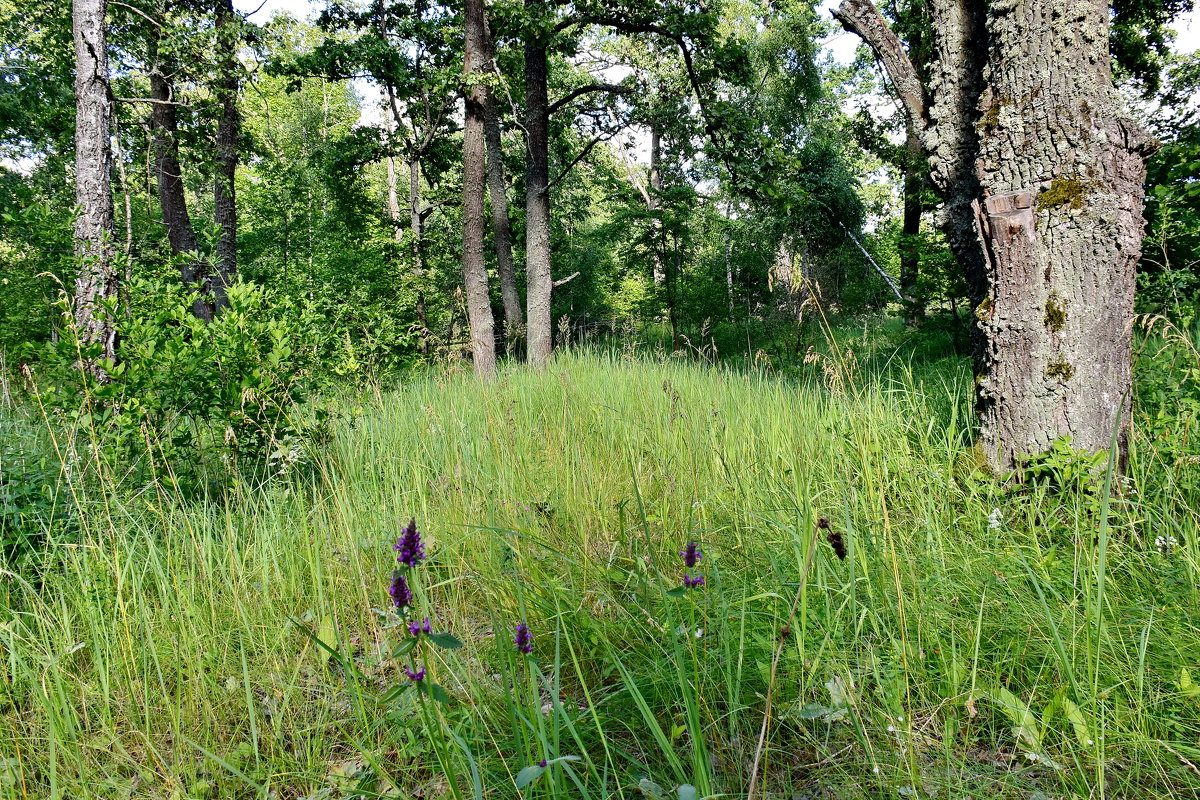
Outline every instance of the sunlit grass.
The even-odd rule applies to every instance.
[[[460,371],[424,377],[364,399],[299,473],[207,504],[180,502],[160,492],[88,494],[82,534],[49,545],[41,571],[6,575],[7,604],[0,630],[6,669],[0,737],[0,797],[253,797],[450,796],[409,693],[387,708],[371,699],[405,678],[388,654],[402,635],[387,610],[393,538],[411,515],[422,525],[431,558],[422,571],[421,611],[466,643],[430,664],[430,674],[452,697],[441,710],[464,794],[509,797],[522,767],[567,755],[522,792],[529,797],[644,797],[685,784],[725,797],[745,796],[759,744],[772,661],[779,655],[758,780],[759,796],[834,796],[1162,797],[1200,794],[1200,687],[1200,656],[1198,515],[1185,499],[1156,488],[1153,451],[1134,453],[1134,492],[1113,497],[1104,537],[1102,494],[1007,491],[971,471],[968,372],[954,361],[861,373],[836,356],[789,376],[609,354],[562,355],[544,375],[514,367],[485,387]],[[691,537],[701,543],[706,587],[671,598],[684,572],[677,553]],[[525,620],[536,635],[533,662],[514,652],[510,631]],[[813,531],[822,516],[848,541],[845,562]],[[1179,544],[1161,553],[1154,539],[1168,529]]]

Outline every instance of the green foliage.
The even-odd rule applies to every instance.
[[[1200,309],[1194,307],[1181,314],[1180,325],[1161,317],[1148,318],[1144,321],[1147,335],[1139,345],[1135,366],[1135,402],[1141,416],[1143,440],[1158,467],[1157,477],[1167,489],[1200,503]]]
[[[0,554],[8,565],[19,564],[42,544],[48,532],[62,533],[70,531],[74,514],[73,502],[64,484],[64,467],[54,453],[36,434],[27,421],[11,415],[11,410],[0,414]]]
[[[208,324],[192,316],[192,296],[176,283],[136,280],[129,288],[138,301],[128,316],[117,320],[122,345],[120,362],[107,365],[110,381],[83,380],[74,368],[75,350],[69,340],[60,345],[56,379],[47,392],[48,403],[90,434],[112,470],[129,471],[141,481],[157,480],[188,493],[201,488],[220,488],[243,473],[282,474],[307,459],[309,447],[325,428],[325,413],[319,405],[306,404],[312,381],[311,367],[320,342],[312,338],[319,328],[308,309],[274,297],[264,289],[243,282],[229,287],[229,307]]]

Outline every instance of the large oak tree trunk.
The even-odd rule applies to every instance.
[[[239,87],[237,51],[239,39],[232,0],[216,0],[216,17],[219,77],[218,75],[217,96],[220,106],[216,137],[216,178],[214,184],[214,212],[220,232],[216,247],[217,261],[215,274],[210,280],[210,288],[215,308],[219,310],[228,305],[227,289],[237,278],[237,217],[235,187],[240,126],[237,104]]]
[[[982,191],[975,203],[991,287],[977,314],[987,343],[984,376],[980,385],[983,449],[991,463],[1007,466],[1020,454],[1044,452],[1055,439],[1068,437],[1073,447],[1093,452],[1108,449],[1115,432],[1123,459],[1130,424],[1131,338],[1136,265],[1142,240],[1146,134],[1128,118],[1111,80],[1108,41],[1109,4],[1098,0],[1065,5],[1049,0],[1035,0],[1008,7],[993,3],[988,14],[989,60],[982,111],[977,169]]]
[[[464,71],[469,85],[465,100],[463,196],[463,264],[462,268],[471,338],[472,357],[476,377],[493,378],[496,369],[494,323],[484,256],[485,222],[484,197],[485,190],[486,152],[484,110],[487,88],[482,82],[485,72],[486,33],[483,0],[465,0],[465,56]]]
[[[507,184],[504,173],[503,150],[499,110],[495,92],[489,87],[484,86],[484,121],[487,149],[487,179],[498,273],[505,318],[504,325],[506,347],[511,351],[524,326],[524,316],[516,279],[512,250],[512,234],[507,202]],[[485,45],[485,68],[489,74],[496,74],[492,39],[489,32]]]
[[[546,45],[541,34],[529,30],[525,42],[526,120],[527,150],[526,199],[527,350],[528,362],[536,369],[549,363],[553,350],[551,308],[553,286],[550,253],[550,241],[548,60]],[[541,0],[526,0],[526,9],[536,16],[543,5]]]
[[[119,278],[113,260],[114,205],[111,193],[110,174],[112,163],[109,129],[111,114],[105,28],[106,0],[74,0],[72,8],[73,36],[76,61],[75,87],[76,103],[76,197],[78,212],[75,222],[75,255],[79,261],[74,300],[74,319],[81,346],[89,351],[94,348],[99,352],[86,354],[83,365],[97,380],[106,381],[109,374],[97,363],[99,359],[117,360],[117,337],[112,318],[102,306],[114,301],[119,291]]]
[[[945,202],[944,228],[970,285],[977,321],[978,403],[983,454],[996,472],[1009,471],[1024,456],[1046,452],[1056,439],[1068,438],[1075,449],[1105,451],[1116,434],[1123,463],[1129,423],[1134,272],[1143,233],[1144,158],[1154,147],[1146,134],[1129,118],[1112,83],[1108,50],[1109,6],[1101,0],[1065,4],[1051,0],[930,0],[936,55],[928,87],[922,85],[897,38],[869,0],[845,0],[834,16],[869,43],[891,78],[931,163],[932,177]]]

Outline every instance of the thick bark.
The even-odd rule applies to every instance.
[[[217,260],[215,273],[208,282],[214,306],[218,311],[228,305],[227,289],[237,278],[237,217],[235,187],[240,129],[237,101],[239,88],[237,51],[239,39],[232,0],[216,0],[216,17],[219,77],[216,94],[220,107],[216,136],[216,178],[214,184],[214,212],[220,232],[216,247]]]
[[[484,254],[485,222],[484,195],[485,191],[486,153],[484,107],[487,91],[483,82],[486,60],[484,51],[486,38],[483,0],[465,0],[465,52],[464,67],[468,88],[465,98],[463,197],[463,276],[470,328],[472,358],[476,376],[484,379],[494,377],[496,371],[494,325]]]
[[[525,40],[526,122],[527,149],[526,192],[527,352],[529,364],[535,368],[544,367],[550,360],[553,350],[551,308],[553,286],[550,251],[549,145],[548,140],[549,105],[548,98],[548,61],[546,43],[540,34],[529,30]],[[543,4],[541,0],[526,0],[526,8],[535,16]]]
[[[927,95],[911,92],[912,67],[869,0],[844,0],[837,18],[868,41],[896,84],[931,164],[933,181],[946,200],[945,230],[971,286],[980,341],[978,391],[983,456],[997,473],[1012,469],[1022,456],[1046,452],[1055,440],[1067,437],[1074,448],[1093,452],[1107,450],[1115,432],[1123,461],[1129,425],[1134,272],[1143,233],[1144,159],[1154,144],[1127,115],[1110,77],[1107,2],[1087,0],[1069,6],[1050,0],[983,3],[979,0],[931,0],[936,56]]]
[[[207,265],[199,258],[199,248],[188,210],[177,141],[177,118],[173,86],[169,77],[171,69],[157,58],[157,42],[152,40],[150,84],[151,92],[151,125],[155,158],[155,170],[160,208],[172,254],[183,257],[180,261],[181,279],[186,286],[199,289],[200,293],[193,302],[193,312],[199,319],[212,320],[214,312],[212,297],[208,294],[207,277]]]
[[[983,194],[975,202],[990,278],[990,292],[976,312],[987,342],[985,375],[980,384],[983,450],[991,463],[1006,467],[1021,455],[1046,451],[1055,439],[1069,437],[1072,447],[1094,452],[1106,450],[1116,432],[1122,461],[1127,447],[1131,396],[1131,328],[1135,282],[1134,273],[1143,234],[1144,156],[1153,148],[1147,135],[1128,117],[1111,79],[1108,43],[1108,4],[1094,0],[1065,7],[1050,0],[1031,0],[1010,9],[990,8],[988,89],[984,99],[977,167]]]
[[[117,338],[111,316],[101,307],[115,300],[119,290],[119,280],[113,257],[114,210],[110,180],[112,161],[109,128],[112,111],[109,91],[105,28],[106,0],[74,0],[72,10],[73,36],[76,61],[75,87],[76,105],[76,201],[78,212],[75,222],[75,256],[79,261],[74,300],[74,319],[81,346],[89,351],[96,347],[97,353],[87,352],[82,366],[98,380],[107,381],[109,377],[97,359],[117,360]]]
[[[507,183],[505,178],[499,109],[494,90],[484,86],[484,120],[487,154],[487,179],[498,274],[504,311],[504,329],[506,346],[510,352],[524,325],[524,317],[517,283],[512,251],[512,234],[507,202]],[[492,40],[489,34],[485,42],[485,68],[491,75],[496,73]]]

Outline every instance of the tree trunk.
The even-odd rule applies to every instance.
[[[659,207],[661,191],[663,187],[661,169],[661,140],[658,126],[651,126],[651,132],[649,158],[649,177],[648,210],[653,214]],[[653,249],[652,275],[655,286],[661,286],[665,280],[665,273],[663,263],[663,251],[665,244],[663,240],[661,220],[655,218],[651,221],[655,231],[655,243]]]
[[[160,207],[169,243],[173,254],[184,257],[180,260],[180,274],[185,286],[200,291],[193,303],[193,313],[199,318],[207,321],[213,318],[214,308],[207,284],[207,267],[199,256],[199,247],[188,211],[177,142],[177,118],[173,86],[168,76],[172,67],[158,60],[157,34],[152,32],[150,87],[152,100],[150,126],[154,133],[155,169]]]
[[[239,37],[232,0],[216,0],[216,20],[219,76],[216,95],[221,106],[216,135],[216,178],[214,184],[214,212],[220,232],[216,248],[217,261],[215,273],[209,281],[214,308],[218,311],[228,305],[227,289],[237,278],[237,218],[235,188],[240,124],[237,105],[239,82],[237,71]]]
[[[524,317],[517,285],[512,252],[512,234],[507,202],[507,184],[504,173],[503,151],[498,103],[493,89],[484,86],[484,121],[487,151],[487,179],[498,273],[505,317],[504,322],[505,343],[510,354],[524,324]],[[489,74],[497,74],[490,31],[485,42],[484,67]]]
[[[484,195],[485,191],[486,151],[484,112],[487,90],[482,82],[486,69],[486,29],[483,0],[465,0],[465,47],[464,70],[468,87],[465,99],[465,115],[463,147],[463,276],[470,328],[472,358],[476,376],[485,379],[494,377],[496,370],[494,324],[484,254],[485,224]]]
[[[418,155],[412,154],[408,162],[409,178],[409,202],[412,267],[411,273],[418,283],[424,278],[423,257],[423,240],[424,218],[421,207],[420,174],[420,161]],[[416,294],[416,312],[422,331],[422,337],[419,349],[422,354],[428,354],[429,325],[424,292],[419,285]]]
[[[549,142],[548,61],[546,44],[542,34],[529,30],[526,35],[524,47],[525,61],[527,158],[526,195],[527,352],[529,364],[535,368],[544,367],[550,360],[553,350],[551,308],[553,286],[550,251]],[[533,16],[538,16],[544,4],[541,0],[525,0],[526,9]]]
[[[967,276],[976,308],[980,347],[977,403],[981,417],[980,445],[988,464],[999,473],[1012,469],[1023,456],[1046,452],[1055,440],[1067,438],[1073,448],[1093,452],[1107,450],[1115,431],[1123,464],[1129,427],[1134,269],[1143,235],[1144,159],[1155,145],[1127,114],[1111,80],[1108,48],[1109,4],[1095,0],[1065,6],[1052,0],[984,3],[980,0],[933,0],[931,7],[936,56],[927,94],[895,36],[869,0],[845,0],[834,15],[868,42],[889,73],[931,162],[933,179],[946,201],[946,234]]]
[[[398,195],[398,180],[394,157],[389,155],[386,160],[387,202],[388,217],[393,229],[393,237],[398,246],[402,242],[402,235],[401,214]]]
[[[99,359],[117,360],[117,339],[112,317],[103,306],[114,301],[120,287],[113,257],[114,210],[110,180],[112,162],[109,129],[112,112],[109,91],[105,27],[106,0],[73,0],[72,15],[76,71],[74,84],[76,100],[76,201],[78,212],[75,222],[75,255],[79,262],[75,290],[74,319],[80,343],[85,352],[82,367],[98,380],[108,381],[108,373],[98,364]]]
[[[1006,467],[1022,454],[1045,452],[1056,438],[1069,438],[1072,447],[1092,452],[1107,450],[1116,432],[1122,463],[1126,454],[1131,402],[1131,333],[1136,267],[1143,235],[1144,155],[1151,150],[1148,136],[1128,117],[1111,78],[1108,42],[1109,4],[1095,0],[1064,7],[1050,0],[1031,0],[1011,9],[989,8],[989,83],[983,100],[978,171],[982,192],[974,205],[984,245],[991,290],[976,313],[987,342],[985,378],[980,387],[983,450],[991,463]]]
[[[920,269],[920,230],[923,207],[921,195],[924,181],[919,165],[921,146],[914,130],[909,124],[906,137],[903,193],[903,219],[900,246],[900,285],[901,293],[912,300],[907,303],[906,318],[909,325],[915,324],[925,315],[924,300],[918,296],[917,287]]]

